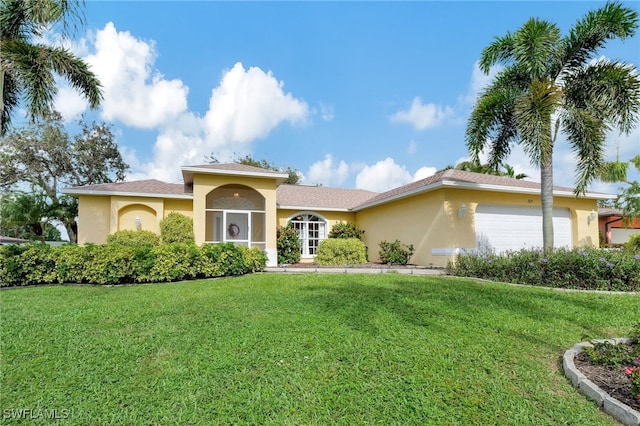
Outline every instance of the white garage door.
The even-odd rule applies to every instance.
[[[539,248],[543,247],[542,228],[542,212],[540,206],[523,206],[491,205],[487,204],[478,206],[475,213],[476,235],[476,248],[480,251],[490,250],[499,253],[509,250],[518,250],[524,248]],[[569,210],[565,208],[553,208],[554,247],[572,247],[572,235],[571,216]]]
[[[623,244],[629,241],[631,235],[638,234],[640,233],[640,229],[626,228],[611,228],[611,243],[616,244]]]

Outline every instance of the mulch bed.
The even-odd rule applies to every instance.
[[[606,366],[593,364],[586,353],[581,352],[574,357],[574,363],[578,370],[580,371],[591,381],[612,397],[638,411],[640,411],[640,402],[634,398],[631,392],[631,386],[630,381],[624,372],[626,366],[622,366],[614,369]]]

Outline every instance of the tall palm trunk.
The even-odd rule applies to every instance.
[[[553,165],[552,154],[548,153],[545,157],[541,166],[541,196],[542,216],[543,246],[544,250],[552,249],[554,246],[553,219]]]

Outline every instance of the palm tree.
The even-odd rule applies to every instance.
[[[26,100],[28,114],[32,120],[39,118],[50,112],[52,103],[57,92],[53,73],[63,76],[72,86],[86,97],[91,108],[97,108],[102,98],[100,84],[97,78],[89,69],[87,64],[64,48],[47,46],[33,41],[40,37],[51,25],[61,25],[65,37],[74,22],[82,22],[82,16],[78,13],[81,2],[75,0],[3,0],[0,4],[0,96],[2,100],[0,107],[0,135],[4,135],[10,123],[12,114],[21,99]]]
[[[543,221],[543,243],[545,248],[553,248],[552,210],[553,206],[553,148],[560,131],[565,135],[577,158],[576,195],[583,194],[588,184],[599,175],[604,162],[605,133],[614,127],[628,135],[638,121],[640,106],[640,78],[632,65],[596,58],[597,51],[609,40],[632,37],[638,25],[638,12],[617,2],[611,2],[596,10],[588,13],[562,38],[556,24],[531,17],[518,31],[497,38],[483,50],[479,67],[487,74],[491,66],[501,64],[504,68],[480,95],[469,119],[466,134],[466,143],[473,159],[478,159],[480,152],[489,147],[489,164],[496,167],[507,157],[513,144],[521,144],[533,164],[541,169],[541,198]]]

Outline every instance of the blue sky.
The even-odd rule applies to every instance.
[[[516,30],[532,15],[558,23],[563,34],[588,11],[605,3],[584,1],[492,2],[257,2],[89,1],[85,8],[87,24],[82,33],[77,34],[70,47],[90,64],[103,83],[105,98],[101,109],[86,116],[111,123],[124,157],[132,167],[128,180],[154,178],[177,183],[181,179],[180,166],[205,163],[205,155],[212,154],[222,162],[248,154],[281,166],[290,166],[302,172],[304,183],[383,191],[430,175],[439,169],[467,158],[463,132],[476,95],[489,78],[478,71],[476,63],[483,48],[497,36]],[[640,36],[610,43],[601,55],[640,66]],[[559,143],[555,155],[555,184],[569,186],[574,184],[574,160],[567,145]],[[627,137],[611,136],[608,151],[612,159],[618,151],[623,159],[640,153],[640,130]],[[57,100],[57,108],[69,119],[87,110],[85,103],[68,89],[63,87]],[[516,149],[507,163],[538,181],[538,173],[522,152]],[[595,183],[593,190],[611,190],[611,186]],[[624,3],[640,10],[640,1]]]

